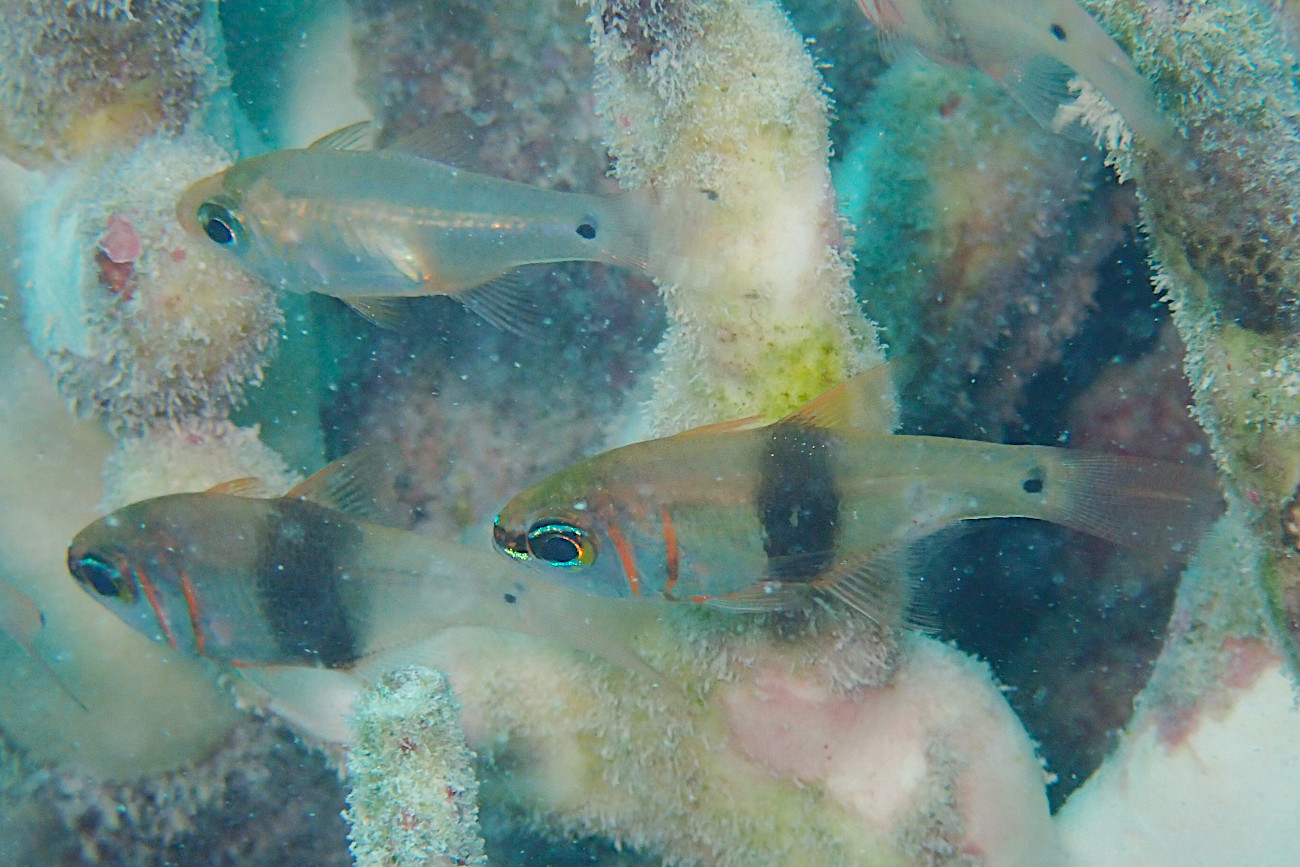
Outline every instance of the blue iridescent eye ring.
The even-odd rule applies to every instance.
[[[529,554],[536,558],[552,565],[567,568],[588,566],[595,562],[597,552],[594,538],[582,529],[562,520],[548,519],[532,524],[526,535],[526,543]]]

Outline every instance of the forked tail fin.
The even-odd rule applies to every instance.
[[[1189,557],[1195,543],[1224,508],[1224,500],[1213,474],[1174,463],[1131,457],[1064,451],[1059,454],[1060,477],[1056,490],[1063,492],[1046,517],[1050,521],[1129,547]]]

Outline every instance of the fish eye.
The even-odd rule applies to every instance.
[[[94,554],[86,554],[75,561],[69,563],[69,570],[78,582],[91,589],[100,596],[119,599],[128,603],[134,600],[134,590],[132,585],[118,568],[106,560]]]
[[[221,246],[233,246],[238,243],[242,230],[242,225],[226,206],[214,201],[208,201],[199,206],[197,213],[198,224],[211,241]]]
[[[1053,23],[1050,28],[1051,34],[1059,41],[1064,42],[1067,38],[1067,34],[1064,28],[1060,24]]]
[[[594,539],[582,529],[566,522],[555,520],[545,520],[534,523],[527,533],[526,538],[527,549],[532,556],[556,566],[569,567],[590,566],[596,559],[596,547]]]
[[[597,234],[597,223],[595,217],[591,215],[586,215],[576,228],[576,233],[582,238],[586,240],[592,240],[596,238]]]

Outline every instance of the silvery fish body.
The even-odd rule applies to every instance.
[[[488,318],[508,327],[518,301],[507,286],[490,284],[522,265],[568,261],[595,261],[637,268],[646,267],[651,198],[649,192],[591,195],[551,191],[458,168],[396,148],[376,151],[350,149],[356,136],[350,126],[308,148],[281,150],[247,159],[193,185],[178,202],[177,217],[189,233],[233,255],[243,266],[271,284],[294,292],[319,291],[339,298],[367,312],[371,299],[438,294],[454,296]]]
[[[1219,506],[1218,490],[1201,474],[1177,465],[1039,446],[1015,446],[933,437],[892,435],[871,424],[855,428],[840,405],[853,401],[871,404],[883,377],[878,369],[838,387],[784,420],[758,428],[747,422],[718,425],[610,451],[563,470],[513,499],[500,513],[493,531],[498,548],[570,587],[595,595],[703,602],[722,607],[759,610],[787,606],[810,588],[838,597],[875,620],[894,621],[904,613],[909,595],[905,553],[911,543],[962,520],[1022,516],[1053,522],[1117,542],[1178,550],[1192,542],[1200,521]]]
[[[998,81],[1034,117],[1051,128],[1058,105],[1071,98],[1065,83],[1072,73],[1084,78],[1102,93],[1146,146],[1170,159],[1188,159],[1186,140],[1162,113],[1148,82],[1139,74],[1128,55],[1075,0],[857,0],[863,12],[886,39],[904,39],[931,57],[951,63],[976,68]]]

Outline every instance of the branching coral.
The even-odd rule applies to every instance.
[[[702,422],[760,413],[777,417],[881,358],[874,330],[856,311],[828,172],[827,101],[805,46],[774,4],[741,2],[683,2],[663,4],[602,0],[593,4],[590,20],[597,61],[597,95],[618,177],[626,184],[672,190],[708,189],[718,199],[707,215],[670,228],[682,234],[680,270],[664,289],[670,320],[653,406],[656,429],[666,433]]]
[[[444,676],[427,670],[405,669],[385,676],[357,705],[356,741],[349,751],[348,765],[351,788],[347,816],[352,826],[352,849],[359,867],[382,865],[445,867],[487,864],[476,816],[478,785],[457,719],[459,707]]]
[[[245,386],[257,383],[282,317],[269,289],[191,239],[174,222],[174,201],[189,181],[215,170],[224,156],[206,136],[152,137],[127,156],[97,157],[61,172],[25,217],[25,317],[32,341],[53,367],[62,389],[82,410],[103,414],[111,425],[137,429],[161,417],[223,416],[241,401]]]

